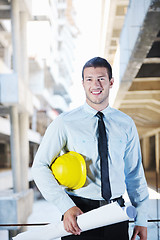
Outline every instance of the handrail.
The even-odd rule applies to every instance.
[[[15,224],[0,224],[0,227],[13,227],[16,226],[14,227],[18,226],[16,227],[21,226],[41,226],[51,224],[49,223],[28,223],[24,224],[19,223]],[[151,222],[160,222],[160,219],[150,219],[146,221],[150,223]],[[134,220],[129,220],[129,223],[134,223]]]

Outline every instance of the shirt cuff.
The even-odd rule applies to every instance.
[[[141,212],[137,211],[137,216],[135,220],[135,225],[140,226],[148,227],[147,226],[147,215],[143,212]]]

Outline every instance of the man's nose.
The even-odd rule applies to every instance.
[[[94,82],[95,87],[96,86],[100,86],[100,82],[99,79],[95,79]]]

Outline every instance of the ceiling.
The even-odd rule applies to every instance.
[[[150,136],[160,131],[160,23],[160,1],[151,1],[152,3],[145,17],[139,34],[136,43],[133,48],[127,67],[122,77],[117,95],[113,107],[117,108],[131,116],[135,122],[141,137]],[[114,0],[110,2],[110,8],[108,18],[108,26],[105,34],[101,32],[103,37],[105,36],[105,40],[102,48],[103,54],[109,61],[112,65],[113,63],[118,46],[127,10],[130,3],[128,0]],[[105,15],[104,5],[106,1],[104,0],[102,7],[102,11]],[[103,17],[103,23],[102,27],[104,28],[104,14]]]

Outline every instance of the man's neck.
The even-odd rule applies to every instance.
[[[107,103],[107,104],[103,106],[99,104],[89,104],[86,100],[86,102],[89,106],[97,111],[102,111],[108,107],[109,105],[109,103]]]

